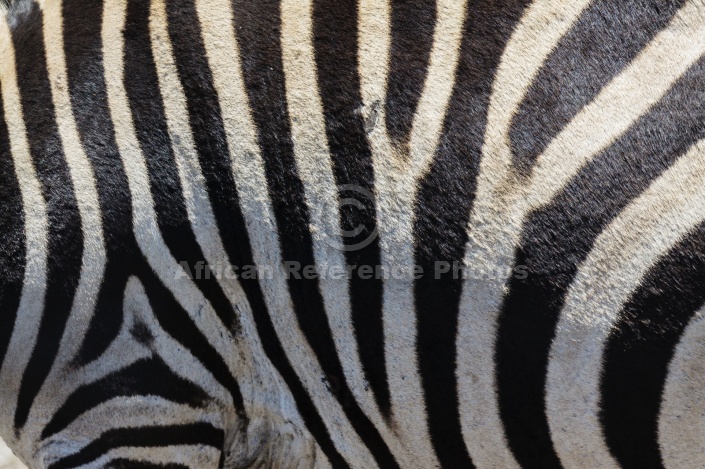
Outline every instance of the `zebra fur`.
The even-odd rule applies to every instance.
[[[704,55],[705,5],[701,0],[558,1],[216,0],[5,0],[0,3],[0,329],[0,434],[30,467],[424,468],[703,467],[702,281],[705,270]],[[203,266],[233,267],[238,276],[209,271]]]

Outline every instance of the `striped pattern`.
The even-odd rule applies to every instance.
[[[705,42],[705,3],[701,0],[534,0],[357,0],[9,0],[0,9],[0,433],[29,467],[250,468],[688,468],[705,466],[705,346]],[[221,274],[230,265],[239,275]]]

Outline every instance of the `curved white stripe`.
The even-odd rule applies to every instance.
[[[619,467],[612,457],[604,441],[598,417],[600,393],[599,389],[603,350],[610,331],[629,296],[638,286],[643,276],[654,263],[683,236],[705,218],[705,139],[696,144],[619,215],[598,237],[590,254],[582,264],[568,293],[552,346],[546,386],[546,404],[549,424],[557,453],[566,467],[586,468],[603,467]]]
[[[257,144],[256,134],[241,74],[239,52],[233,29],[233,11],[229,2],[199,0],[196,5],[203,30],[203,36],[206,49],[220,103],[228,144],[233,162],[233,174],[242,199],[243,211],[247,223],[258,219],[256,214],[248,221],[246,207],[250,206],[253,214],[259,209],[253,206],[261,203],[269,205],[266,189],[267,186]],[[267,402],[263,404],[282,413],[282,417],[292,422],[300,431],[307,431],[292,396],[278,373],[265,358],[260,358],[256,367],[259,370],[269,370],[275,382],[268,389],[278,389],[267,398],[263,399],[264,392],[260,388],[259,397]],[[243,323],[251,331],[250,336],[257,338],[257,333],[249,304],[241,310]],[[328,465],[326,457],[316,448],[318,452],[314,457],[317,464]],[[253,169],[261,179],[253,180],[248,177],[249,165],[255,165]],[[249,193],[253,200],[248,201],[242,194]],[[270,224],[260,235],[274,229]],[[271,265],[271,261],[264,261],[263,266]],[[261,350],[261,344],[257,343],[257,347]],[[265,222],[275,223],[270,219]]]
[[[125,429],[155,426],[184,425],[202,422],[211,424],[216,428],[222,428],[222,410],[213,405],[206,408],[196,408],[172,402],[156,396],[117,397],[105,402],[81,416],[67,429],[42,446],[43,458],[40,467],[47,467],[58,460],[68,455],[77,453],[85,448],[101,435],[113,429]],[[106,453],[97,461],[103,461],[117,452],[130,451],[122,457],[148,461],[182,462],[195,468],[208,467],[216,467],[220,456],[220,450],[209,446],[204,448],[208,456],[204,459],[203,451],[198,452],[198,447],[184,445],[176,447],[153,447],[117,449]],[[92,463],[83,467],[106,467]],[[101,422],[102,426],[95,423]]]
[[[658,428],[661,453],[665,467],[685,469],[705,466],[705,394],[705,307],[694,315],[684,332],[676,348],[670,366],[662,397]]]
[[[180,82],[167,29],[166,21],[153,21],[152,26],[152,45],[168,127],[191,226],[208,263],[213,266],[220,264],[229,265],[229,260],[222,242],[206,188],[192,132],[185,94]],[[246,402],[248,418],[256,422],[258,417],[266,420],[260,427],[251,424],[247,429],[254,443],[269,438],[274,421],[280,419],[281,396],[284,384],[274,382],[276,372],[264,356],[251,316],[250,307],[238,279],[229,279],[227,275],[220,275],[217,279],[236,311],[242,313],[238,319],[245,333],[232,338],[239,357],[237,375],[241,391]],[[223,14],[224,2],[199,1],[197,8],[204,33],[204,43],[210,41],[211,48],[222,49],[224,44],[213,45],[213,29],[208,15]],[[243,448],[243,442],[232,439],[241,435],[229,435],[226,444],[245,461],[252,457],[247,451],[258,451],[258,448]],[[287,412],[287,416],[300,421],[298,414]],[[229,31],[229,26],[218,32],[222,40],[223,31]],[[213,69],[217,69],[220,64],[215,62]],[[214,10],[210,13],[205,13],[204,9]],[[287,400],[293,405],[290,395]]]
[[[432,468],[438,463],[430,443],[426,419],[424,396],[418,368],[416,349],[416,318],[413,294],[414,238],[414,208],[419,179],[428,171],[434,155],[455,81],[466,3],[451,0],[438,2],[433,45],[425,84],[413,122],[408,151],[391,142],[386,131],[384,104],[386,96],[390,42],[390,5],[384,0],[363,0],[358,7],[359,15],[359,69],[363,101],[368,113],[378,112],[377,123],[368,136],[372,153],[375,175],[375,191],[377,198],[377,217],[381,251],[381,263],[387,272],[400,272],[384,282],[383,312],[385,341],[385,357],[396,433],[408,443],[409,448],[416,456],[415,464]]]
[[[24,371],[36,342],[37,334],[44,309],[47,275],[48,212],[41,185],[36,173],[29,148],[15,66],[15,53],[9,28],[4,19],[0,19],[0,55],[4,59],[0,64],[0,85],[2,89],[3,104],[16,176],[19,184],[24,212],[24,234],[26,246],[26,261],[23,287],[15,325],[5,360],[0,371],[0,399],[3,403],[3,415],[8,417],[2,421],[3,434],[7,436],[11,435],[10,426],[15,412],[20,385]],[[31,454],[31,447],[25,439],[20,442],[12,442],[14,449],[24,457]]]
[[[310,215],[316,265],[324,273],[337,269],[340,273],[345,271],[346,260],[341,249],[344,245],[339,219],[339,200],[328,145],[322,104],[317,83],[316,68],[312,39],[312,1],[289,0],[282,3],[282,51],[286,79],[287,101],[291,122],[298,173],[303,181]],[[402,467],[431,464],[433,460],[419,462],[419,455],[413,453],[414,448],[389,429],[386,421],[382,418],[371,390],[367,385],[359,358],[357,341],[352,322],[348,280],[322,275],[319,284],[324,298],[325,308],[333,334],[338,356],[342,363],[347,381],[356,399],[379,431]]]
[[[313,5],[311,0],[284,0],[281,5],[282,28],[281,33],[282,54],[288,107],[298,175],[303,183],[310,219],[310,228],[316,265],[319,271],[323,273],[319,279],[319,286],[324,300],[325,310],[335,343],[337,354],[342,364],[346,379],[355,397],[367,414],[372,414],[376,421],[380,422],[379,413],[370,390],[365,390],[363,373],[360,365],[357,344],[351,318],[351,307],[347,280],[332,278],[325,274],[331,267],[344,271],[346,263],[341,247],[343,243],[339,218],[339,198],[328,147],[323,108],[317,83],[316,68],[312,39],[312,11]]]
[[[182,465],[191,469],[215,469],[219,467],[220,451],[210,446],[200,445],[179,445],[163,447],[132,447],[126,446],[112,450],[91,463],[81,466],[75,469],[103,469],[107,467],[111,467],[110,462],[119,459],[126,459],[139,461],[168,467],[169,464]]]
[[[578,113],[573,119],[553,140],[536,162],[529,194],[533,207],[547,203],[589,159],[604,149],[632,126],[635,121],[661,99],[673,85],[705,52],[705,41],[692,41],[692,37],[705,37],[705,1],[693,0],[684,5],[665,28],[651,41],[627,68],[611,81],[595,99]]]
[[[192,407],[188,405],[176,403],[158,396],[148,395],[146,396],[122,396],[108,400],[93,408],[76,419],[69,427],[52,438],[49,443],[44,445],[43,451],[48,455],[47,462],[55,458],[65,456],[67,453],[77,451],[90,444],[98,436],[113,429],[132,428],[152,426],[183,425],[200,422],[208,423],[217,428],[223,428],[222,409],[213,405],[205,407]],[[95,423],[101,421],[101,426]]]

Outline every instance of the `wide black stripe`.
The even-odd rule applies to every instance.
[[[318,80],[326,125],[326,132],[336,183],[340,186],[339,197],[346,202],[340,208],[340,229],[351,234],[343,236],[347,264],[351,266],[380,266],[379,242],[376,234],[376,210],[373,196],[374,178],[371,153],[367,139],[368,126],[361,111],[363,105],[357,64],[358,36],[357,21],[350,21],[358,15],[356,0],[315,0],[313,13],[314,48],[317,62]],[[353,323],[357,339],[361,364],[382,414],[389,417],[391,406],[384,355],[384,335],[382,313],[383,281],[373,276],[366,280],[355,274],[350,280],[349,287]]]
[[[302,266],[315,266],[312,238],[309,229],[310,218],[304,195],[303,185],[297,173],[287,107],[280,38],[281,26],[279,1],[266,0],[255,3],[242,2],[238,0],[235,4],[237,32],[241,49],[245,83],[254,120],[258,130],[259,144],[264,161],[269,193],[280,236],[282,257],[284,261],[297,262]],[[330,389],[342,406],[351,424],[381,467],[398,467],[389,449],[374,426],[360,408],[348,386],[334,344],[317,278],[297,278],[293,275],[288,280],[291,297],[300,327],[321,365]]]
[[[436,24],[436,0],[393,0],[391,4],[391,40],[389,70],[385,108],[386,112],[386,127],[390,137],[400,143],[406,143],[409,137],[417,105],[423,91],[433,43],[433,37]]]
[[[598,0],[586,10],[544,63],[512,122],[510,134],[514,163],[520,171],[525,172],[530,170],[535,160],[558,133],[579,111],[595,97],[605,85],[626,67],[655,35],[666,26],[684,2],[683,0],[654,1],[644,0],[629,0],[617,2],[609,0]]]
[[[3,325],[0,329],[0,367],[4,361],[17,317],[18,309],[23,287],[26,263],[25,220],[21,193],[11,152],[8,130],[4,112],[2,91],[0,88],[0,199],[3,203],[0,207],[0,240],[0,321]]]
[[[206,265],[205,257],[198,243],[189,220],[172,145],[179,147],[182,143],[176,136],[173,143],[169,136],[162,96],[159,85],[153,53],[149,40],[149,2],[130,3],[129,18],[129,33],[132,39],[126,41],[125,86],[131,109],[137,137],[146,160],[158,225],[163,238],[174,258],[189,267],[193,281],[211,305],[223,324],[234,334],[238,329],[237,316],[231,303],[221,288],[215,275],[207,271],[195,272],[197,264]],[[207,155],[214,160],[217,154]],[[204,132],[199,127],[196,132]]]
[[[516,264],[527,266],[527,279],[512,278],[501,312],[496,350],[499,406],[509,443],[520,464],[529,467],[560,467],[558,459],[554,452],[544,411],[545,383],[549,351],[555,328],[567,291],[577,271],[578,264],[586,258],[596,238],[623,208],[636,197],[696,141],[705,136],[705,60],[701,60],[688,71],[650,112],[635,122],[632,128],[579,172],[576,176],[550,204],[529,216],[516,255]]]
[[[605,363],[601,386],[601,421],[604,427],[606,440],[614,456],[623,468],[663,468],[658,439],[658,422],[661,400],[668,373],[668,367],[677,344],[690,320],[705,302],[705,223],[702,223],[658,261],[648,272],[621,312],[605,349]]]
[[[48,375],[55,360],[66,324],[72,308],[75,293],[80,277],[83,249],[83,233],[73,185],[65,159],[57,125],[48,75],[42,30],[43,14],[35,2],[26,20],[16,26],[11,33],[15,49],[18,80],[30,151],[48,209],[47,284],[44,309],[33,352],[22,378],[14,421],[17,430],[21,429],[26,422],[33,402]]]
[[[487,110],[494,76],[502,52],[515,24],[519,19],[526,3],[510,1],[498,2],[488,0],[475,3],[468,8],[461,46],[455,87],[449,106],[439,146],[429,173],[421,181],[416,205],[415,230],[416,262],[423,268],[424,276],[415,283],[415,298],[418,317],[418,355],[432,441],[442,467],[473,467],[461,431],[456,374],[456,346],[457,320],[463,279],[454,273],[452,265],[463,261],[467,240],[467,227],[475,196],[476,181],[485,131]],[[436,275],[436,267],[451,267],[449,271]]]
[[[210,446],[219,450],[223,450],[224,436],[223,430],[214,427],[207,423],[193,423],[195,424],[164,426],[150,426],[131,428],[114,429],[105,432],[77,453],[61,459],[50,465],[48,469],[65,469],[82,466],[98,459],[111,450],[123,447],[159,447],[193,445]]]
[[[169,367],[157,356],[151,358],[140,360],[123,369],[110,374],[95,382],[79,387],[70,396],[53,415],[41,434],[42,441],[63,430],[84,413],[116,397],[153,396],[158,396],[175,403],[198,407],[204,405],[209,397],[203,389],[173,373]]]
[[[101,39],[103,2],[91,0],[65,0],[62,5],[63,33],[69,92],[74,116],[83,148],[92,165],[95,174],[107,259],[94,314],[75,360],[76,364],[87,363],[99,357],[118,335],[123,317],[123,295],[132,266],[132,259],[141,255],[133,237],[131,199],[128,183],[117,147],[107,97]]]

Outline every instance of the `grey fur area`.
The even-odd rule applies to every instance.
[[[5,14],[10,28],[14,28],[24,18],[29,14],[32,4],[32,0],[0,0],[0,15]]]

